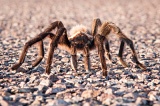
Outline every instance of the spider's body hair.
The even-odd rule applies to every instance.
[[[89,32],[86,26],[85,26],[81,24],[79,25],[77,25],[73,27],[72,28],[70,31],[69,35],[68,36],[69,39],[73,39],[77,37],[77,35],[78,37],[80,33],[84,34],[90,39],[92,39],[94,37],[87,33]]]
[[[111,31],[109,25],[108,27],[108,22],[104,22],[106,23],[103,23],[98,31],[99,34],[103,36],[105,36],[109,34],[110,32]]]
[[[73,27],[72,27],[69,33],[68,38],[70,42],[74,43],[76,47],[79,52],[83,50],[85,45],[88,43],[92,43],[91,42],[89,42],[93,40],[93,36],[88,33],[89,32],[86,26],[82,25],[77,25]],[[71,51],[71,47],[69,47],[65,45],[62,44],[64,43],[60,43],[59,45],[58,43],[58,48],[63,49],[61,50],[65,50],[70,53]]]

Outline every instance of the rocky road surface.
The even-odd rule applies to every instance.
[[[160,106],[160,38],[160,0],[78,0],[4,0],[0,0],[0,75],[0,106],[25,106],[29,105],[34,106],[93,106],[99,105],[100,106],[106,105],[117,106]],[[102,77],[99,59],[97,54],[97,50],[91,52],[91,71],[87,73],[84,69],[83,62],[83,55],[78,55],[78,70],[76,73],[71,70],[70,63],[70,56],[67,52],[57,49],[55,50],[52,67],[51,74],[46,76],[44,72],[47,55],[38,66],[30,70],[31,62],[35,60],[37,55],[37,51],[36,46],[31,47],[28,52],[25,62],[17,71],[10,71],[10,67],[17,62],[22,49],[26,41],[28,41],[41,32],[52,22],[56,20],[61,20],[69,31],[72,26],[79,24],[85,24],[90,30],[91,28],[92,19],[99,17],[103,21],[109,21],[113,22],[122,29],[122,30],[129,38],[133,40],[136,51],[140,61],[147,66],[147,70],[143,71],[136,66],[130,59],[131,55],[130,49],[126,46],[124,53],[124,57],[129,65],[129,68],[124,68],[120,65],[111,64],[107,59],[107,64],[109,76],[109,79]],[[117,55],[120,43],[116,36],[117,35],[110,34],[110,42],[112,59],[117,62]],[[44,40],[45,48],[45,52],[46,54],[49,40]]]

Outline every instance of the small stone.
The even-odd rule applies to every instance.
[[[49,88],[46,92],[45,94],[49,94],[48,95],[52,94],[56,94],[57,93],[65,90],[65,88],[58,87],[56,88]]]
[[[128,94],[124,94],[123,97],[128,98],[134,98],[134,94],[132,93],[126,93]]]
[[[33,106],[41,106],[41,102],[36,100],[30,105]],[[52,106],[52,105],[51,104],[51,106]]]
[[[28,105],[29,103],[26,99],[22,98],[18,101],[24,105]]]
[[[9,106],[8,102],[6,100],[0,99],[0,105],[3,106]]]
[[[35,100],[37,101],[44,102],[44,97],[39,95],[37,96],[36,96]]]
[[[20,88],[19,90],[18,88],[18,93],[27,93],[31,92],[30,88]]]
[[[56,75],[52,74],[50,75],[49,75],[48,79],[53,82],[54,82],[58,81],[58,77]]]
[[[110,95],[114,94],[113,93],[113,90],[110,88],[109,88],[103,92],[106,93]]]
[[[36,76],[32,76],[30,79],[29,83],[32,83],[37,79],[39,78]]]
[[[102,93],[101,95],[97,97],[97,101],[98,100],[102,102],[108,99],[114,98],[114,95],[106,93]]]
[[[85,86],[81,84],[79,84],[78,82],[74,84],[76,86],[74,87],[80,88],[84,88]]]
[[[38,91],[45,92],[46,92],[46,91],[48,87],[43,85],[40,85],[36,88],[38,88]]]
[[[65,57],[60,60],[65,63],[69,62],[69,58],[67,58]]]
[[[156,100],[156,95],[158,98],[157,92],[153,91],[150,91],[148,94],[149,100],[154,101]]]
[[[87,90],[83,92],[81,96],[85,98],[91,98],[92,96],[92,90]]]
[[[79,96],[76,96],[72,97],[72,103],[77,103],[82,101],[83,99],[83,98]]]
[[[139,96],[136,100],[136,104],[139,105],[153,105],[153,101],[150,101],[144,98],[140,97]]]
[[[52,85],[52,82],[48,79],[43,79],[40,83],[40,85],[43,85],[48,87]]]
[[[52,94],[52,92],[53,88],[50,88],[46,90],[45,94],[48,95]]]
[[[113,93],[118,96],[123,96],[125,94],[125,90],[118,90]]]
[[[110,105],[111,104],[111,100],[113,99],[110,98],[105,99],[102,103],[104,105]]]
[[[69,104],[65,101],[62,99],[56,99],[52,101],[45,105],[48,106],[68,106]]]
[[[25,82],[22,82],[19,84],[21,88],[23,88],[25,84]]]
[[[0,94],[3,96],[10,96],[12,94],[10,92],[6,91],[5,91]]]
[[[87,90],[83,91],[83,92],[81,96],[85,98],[89,98],[96,97],[101,94],[101,92],[97,90]]]
[[[159,70],[152,70],[153,73],[157,73],[160,72]]]
[[[93,106],[88,102],[84,102],[83,105],[84,106]]]

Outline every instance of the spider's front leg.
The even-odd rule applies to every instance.
[[[61,28],[59,29],[58,30],[56,36],[52,38],[52,40],[50,44],[50,49],[49,49],[47,62],[46,65],[47,63],[46,68],[46,73],[49,74],[50,74],[51,67],[53,55],[55,49],[58,45],[60,37],[61,37],[66,30],[65,28]]]
[[[111,61],[110,49],[109,48],[109,43],[107,39],[107,36],[110,32],[107,27],[106,29],[106,26],[102,25],[101,21],[98,17],[97,19],[94,19],[92,23],[92,35],[94,36],[99,33],[103,36],[105,36],[106,34],[106,40],[105,38],[104,44],[105,48],[104,48],[106,52],[106,56],[109,61]]]
[[[32,64],[33,67],[37,66],[41,61],[43,59],[44,55],[43,39],[47,37],[48,35],[50,39],[51,38],[55,36],[55,35],[51,33],[49,33],[57,27],[58,29],[64,27],[63,23],[60,21],[56,21],[52,23],[43,31],[43,32],[37,35],[37,36],[26,43],[20,56],[18,63],[17,63],[11,67],[12,70],[16,70],[17,69],[21,66],[25,59],[25,57],[27,53],[28,48],[35,44],[36,43],[38,43],[39,54],[38,55],[38,59],[34,62]]]
[[[77,71],[77,55],[76,46],[73,42],[71,45],[71,61],[70,59],[71,63],[71,66],[74,71]]]
[[[39,57],[38,55],[39,58],[31,65],[35,66],[43,59],[44,55],[44,49],[42,40],[47,36],[50,35],[50,36],[54,36],[54,34],[50,33],[42,33],[40,34],[36,37],[26,43],[23,49],[19,59],[18,63],[17,63],[11,67],[12,70],[16,70],[17,69],[21,66],[25,59],[25,57],[27,53],[28,48],[32,46],[34,44],[38,42],[39,44]]]
[[[84,51],[84,64],[85,70],[89,72],[90,70],[90,59],[89,55],[90,57],[89,52],[89,44],[87,43],[84,48],[83,53]]]
[[[105,39],[105,37],[99,34],[97,34],[97,36],[96,34],[94,38],[95,42],[95,46],[98,48],[98,52],[100,59],[101,65],[103,76],[107,76],[107,67],[105,58],[104,54],[105,52],[104,48],[103,43]]]

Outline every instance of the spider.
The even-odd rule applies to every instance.
[[[38,47],[37,45],[39,51],[37,60],[36,61],[32,63],[32,67],[36,66],[40,63],[44,56],[44,52],[43,41],[44,38],[49,37],[51,40],[50,45],[46,66],[45,73],[50,74],[51,67],[54,50],[58,47],[59,48],[65,50],[71,54],[71,66],[74,71],[78,70],[77,69],[77,52],[81,51],[83,53],[84,57],[84,66],[86,71],[90,71],[90,50],[96,49],[97,47],[99,57],[100,59],[102,71],[103,76],[107,76],[107,69],[105,57],[109,60],[111,61],[111,57],[110,52],[108,38],[109,33],[111,32],[117,35],[121,42],[119,51],[118,55],[118,59],[122,65],[122,66],[127,67],[127,63],[123,60],[122,56],[124,48],[125,43],[130,47],[134,61],[141,69],[146,70],[146,67],[138,61],[136,53],[133,44],[132,40],[131,40],[123,34],[119,27],[117,27],[114,23],[110,22],[106,22],[102,23],[100,19],[98,18],[97,18],[93,20],[91,32],[84,26],[82,25],[78,25],[74,27],[70,30],[70,34],[68,35],[66,29],[61,21],[56,21],[50,24],[43,32],[39,34],[34,38],[25,43],[25,45],[19,59],[18,63],[17,63],[11,67],[12,71],[17,69],[21,66],[25,59],[25,58],[28,48],[32,46],[33,44],[38,43]],[[56,31],[55,33],[52,31]]]

